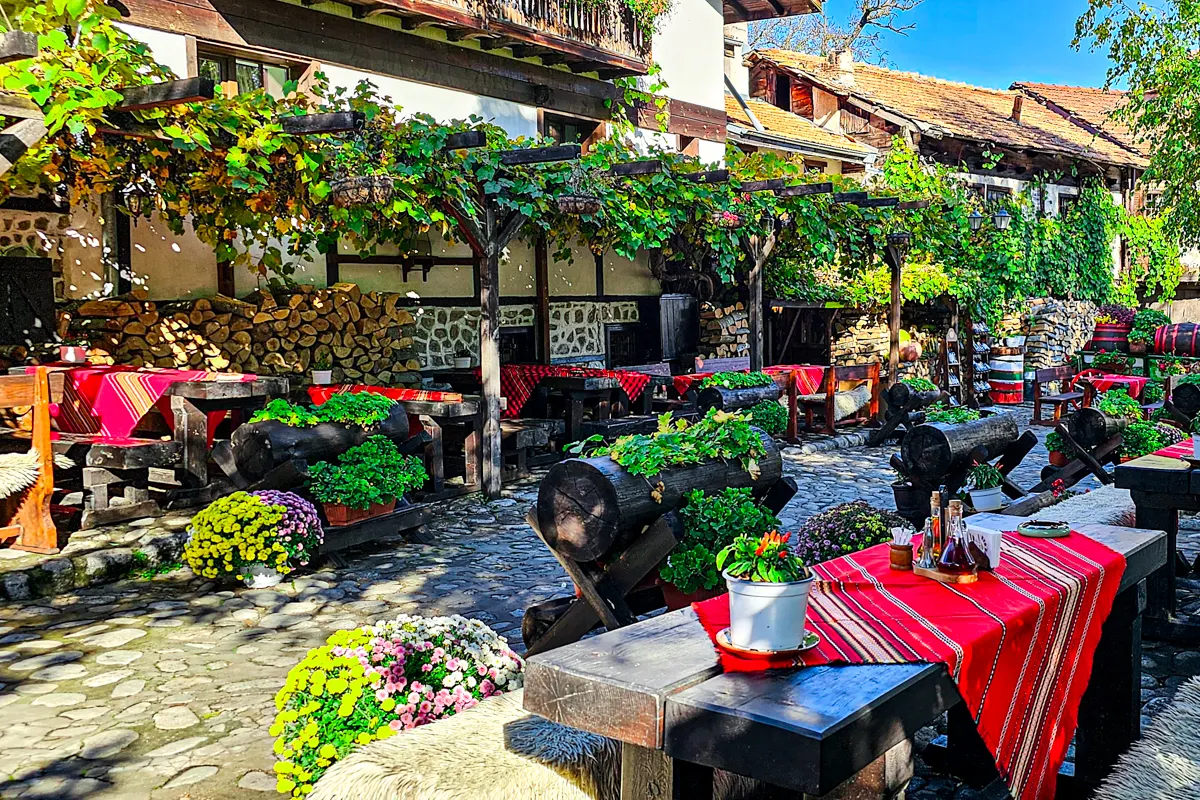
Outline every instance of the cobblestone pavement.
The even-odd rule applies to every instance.
[[[402,613],[459,613],[485,620],[520,648],[520,619],[525,606],[569,591],[570,581],[522,520],[537,491],[535,479],[508,488],[505,498],[488,504],[473,496],[437,506],[431,526],[432,545],[407,544],[399,538],[346,554],[344,567],[325,566],[272,590],[228,590],[192,578],[186,570],[148,580],[129,580],[43,599],[0,604],[0,798],[163,798],[197,800],[273,796],[269,726],[274,714],[273,697],[290,667],[331,632]],[[892,508],[888,459],[894,448],[858,449],[786,455],[786,473],[796,478],[801,490],[782,515],[789,528],[829,505],[858,498]],[[1200,670],[1200,654],[1148,644],[1143,694],[1148,715],[1159,711],[1182,680]],[[972,791],[920,768],[907,796],[916,800],[972,797]],[[1029,486],[1046,455],[1039,447],[1018,474],[1018,481]],[[1185,581],[1185,593],[1200,588]]]

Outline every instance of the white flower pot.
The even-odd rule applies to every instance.
[[[255,589],[269,588],[278,585],[281,581],[283,576],[273,568],[263,565],[256,564],[243,569],[243,581],[248,588]]]
[[[796,649],[804,642],[805,626],[808,597],[814,579],[784,583],[767,583],[742,580],[724,573],[729,593],[730,619],[730,641],[735,647],[763,651],[779,651]]]
[[[987,489],[973,489],[969,491],[972,507],[977,511],[994,511],[1003,508],[1003,491],[1002,487],[998,486]]]
[[[60,361],[68,363],[83,363],[87,361],[87,348],[80,346],[59,346],[59,353]]]
[[[455,369],[467,369],[471,367],[471,358],[469,357],[455,357],[453,363]]]
[[[1200,459],[1200,436],[1192,436],[1193,448],[1193,452],[1194,458]]]
[[[322,370],[314,369],[312,372],[312,378],[314,385],[328,385],[332,383],[332,370]]]

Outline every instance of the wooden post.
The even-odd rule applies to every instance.
[[[764,367],[763,338],[763,270],[776,242],[776,220],[772,215],[767,221],[770,233],[762,237],[755,235],[746,238],[744,249],[752,263],[748,278],[749,298],[748,306],[750,353],[750,366],[752,371],[759,371]]]
[[[118,293],[120,237],[118,232],[120,223],[116,202],[116,193],[111,191],[101,195],[100,211],[102,219],[102,279],[103,283],[102,290],[103,295],[114,295]]]
[[[538,353],[541,363],[547,364],[551,363],[551,333],[550,310],[550,292],[548,274],[548,255],[545,237],[540,236],[535,246],[535,278],[537,298],[537,332],[539,344]]]
[[[890,266],[891,276],[889,327],[889,364],[888,387],[892,386],[898,381],[899,363],[899,337],[901,322],[901,274],[905,251],[907,247],[907,239],[900,234],[889,234],[887,246],[884,251],[885,261]]]
[[[483,490],[490,499],[500,496],[502,465],[500,417],[499,305],[499,285],[498,264],[500,247],[495,246],[498,210],[490,202],[485,210],[486,257],[481,265],[480,280],[480,315],[479,332],[482,391],[484,413],[482,442]]]

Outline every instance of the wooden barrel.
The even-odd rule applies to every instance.
[[[1194,418],[1200,411],[1200,385],[1192,383],[1182,383],[1174,387],[1171,396],[1172,403],[1180,412],[1189,417]]]
[[[1122,324],[1096,323],[1092,339],[1092,350],[1104,350],[1110,352],[1128,352],[1129,348],[1128,335],[1132,326]]]
[[[1200,355],[1200,324],[1194,323],[1176,323],[1159,327],[1155,332],[1154,341],[1154,350],[1155,354],[1183,356],[1195,356]]]
[[[989,394],[993,402],[997,404],[1019,404],[1023,402],[1024,385],[1022,377],[1009,381],[1002,381],[993,379],[989,380],[990,389]]]
[[[992,357],[988,376],[991,380],[1008,383],[1014,383],[1023,382],[1024,364],[1024,355],[1003,355]]]

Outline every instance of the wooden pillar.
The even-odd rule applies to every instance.
[[[120,273],[119,260],[121,247],[119,229],[122,215],[117,209],[115,190],[101,195],[100,210],[102,221],[102,280],[105,285],[103,295],[116,295],[119,291]]]
[[[901,323],[901,307],[902,303],[901,286],[901,274],[903,257],[901,249],[889,245],[885,250],[885,260],[889,265],[891,273],[889,324],[889,364],[888,387],[892,386],[898,381],[899,361],[899,335]]]
[[[539,238],[535,246],[535,278],[537,298],[537,316],[538,354],[540,362],[546,364],[551,363],[550,289],[548,275],[548,250],[546,241],[544,236]]]
[[[749,278],[749,304],[748,315],[749,319],[750,365],[752,371],[761,371],[764,365],[763,340],[763,267],[766,257],[756,258],[750,271]]]
[[[479,291],[480,303],[479,339],[483,408],[483,431],[481,446],[483,491],[490,498],[494,499],[500,496],[502,485],[502,465],[500,419],[499,302],[499,256],[502,246],[497,242],[498,210],[490,202],[485,211],[486,222],[484,229],[487,239],[484,258],[481,263]]]

